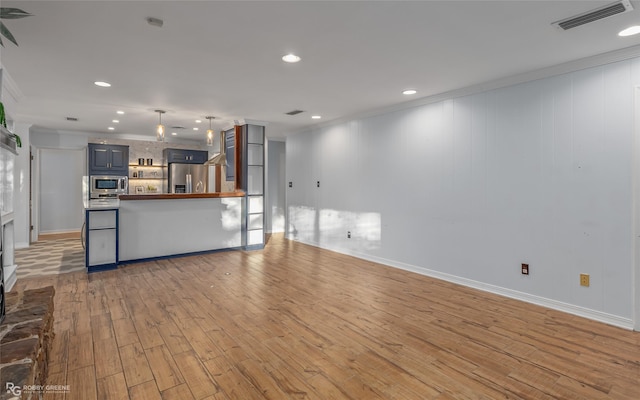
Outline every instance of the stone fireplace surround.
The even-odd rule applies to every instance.
[[[49,356],[54,335],[53,328],[53,320],[54,300],[55,289],[51,286],[43,288],[6,293],[6,317],[0,326],[0,400],[11,399],[39,399],[39,393],[45,392],[48,367]],[[12,392],[8,387],[19,389]],[[25,388],[32,390],[19,390]]]

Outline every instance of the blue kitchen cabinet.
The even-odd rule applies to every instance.
[[[202,164],[207,161],[208,157],[208,152],[199,150],[177,149],[171,149],[169,148],[164,150],[164,157],[167,163],[199,164]]]
[[[129,146],[117,145],[95,144],[91,143],[88,145],[89,175],[107,175],[128,176],[129,152]]]
[[[85,228],[83,233],[85,249],[85,264],[88,272],[93,272],[116,268],[119,260],[119,245],[118,241],[119,231],[119,209],[116,201],[108,202],[88,203],[93,205],[85,206]]]

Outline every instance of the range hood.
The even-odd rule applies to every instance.
[[[221,130],[220,135],[220,152],[212,157],[203,164],[205,165],[225,165],[226,163],[225,146],[225,132]]]

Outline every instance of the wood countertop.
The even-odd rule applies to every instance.
[[[145,194],[123,195],[119,195],[119,200],[123,201],[134,200],[169,200],[190,199],[213,198],[242,197],[246,196],[243,191],[237,191],[235,192],[226,192],[204,193],[192,193],[184,194],[186,193],[166,194]]]

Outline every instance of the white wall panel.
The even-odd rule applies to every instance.
[[[296,239],[345,252],[523,298],[543,300],[558,307],[591,312],[626,321],[632,317],[633,294],[632,153],[633,133],[633,86],[640,83],[640,62],[632,60],[517,85],[461,98],[457,98],[316,129],[287,138],[287,175],[313,181],[321,179],[321,189],[303,196],[288,188],[288,207],[298,209],[291,222],[295,224],[314,215],[315,223]],[[591,274],[591,288],[579,287],[579,273]],[[520,275],[520,263],[530,263],[531,275]],[[360,233],[357,238],[346,239],[346,229]],[[373,231],[371,235],[362,234],[357,225]]]
[[[611,64],[604,72],[604,119],[606,123],[603,133],[604,139],[600,150],[604,160],[602,164],[601,182],[603,201],[603,220],[608,222],[604,230],[604,253],[603,257],[605,264],[601,267],[603,272],[603,307],[605,311],[615,310],[618,305],[624,305],[626,309],[622,314],[627,315],[633,312],[632,302],[627,302],[626,293],[633,292],[633,280],[629,278],[627,265],[633,265],[633,252],[627,249],[633,249],[633,219],[628,215],[633,214],[633,188],[631,184],[633,172],[629,165],[633,165],[632,143],[634,142],[633,132],[633,103],[634,87],[626,82],[640,83],[640,78],[633,79],[627,63]]]

